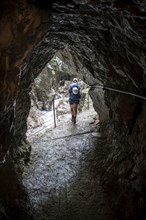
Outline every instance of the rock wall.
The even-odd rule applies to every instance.
[[[29,77],[26,77],[21,86],[21,90],[18,91],[19,80],[21,75],[20,66],[25,63],[30,52],[34,46],[44,35],[47,29],[49,20],[48,19],[49,10],[41,10],[39,5],[35,5],[28,1],[24,0],[8,1],[2,0],[0,3],[0,28],[1,32],[0,39],[0,101],[0,144],[1,148],[0,157],[0,175],[1,179],[0,184],[0,219],[21,219],[22,215],[24,216],[24,200],[27,198],[21,182],[21,173],[18,164],[21,161],[18,161],[19,155],[23,148],[23,143],[26,143],[25,137],[25,133],[27,129],[25,120],[27,117],[29,109],[29,98],[27,81]],[[17,99],[17,105],[15,104]]]
[[[97,85],[118,89],[145,96],[146,78],[146,65],[145,58],[146,44],[146,28],[145,24],[146,16],[146,5],[144,0],[138,1],[134,0],[126,1],[119,0],[115,1],[90,0],[82,1],[75,0],[71,1],[64,1],[58,0],[54,1],[48,5],[48,1],[17,1],[14,3],[7,1],[1,1],[0,26],[1,34],[0,39],[1,75],[0,86],[1,90],[0,109],[0,143],[1,141],[0,170],[1,181],[0,194],[3,202],[7,196],[7,213],[10,217],[12,214],[11,204],[16,205],[15,200],[20,199],[19,194],[15,186],[21,174],[17,175],[17,169],[15,160],[18,149],[21,145],[22,140],[25,140],[26,126],[26,120],[29,112],[30,104],[30,100],[29,93],[31,89],[30,85],[46,64],[54,55],[57,51],[65,48],[69,48],[73,63],[85,82],[92,87],[91,94],[94,103],[95,109],[99,112],[101,121],[104,121],[103,127],[106,132],[106,144],[102,147],[106,154],[102,161],[102,171],[101,173],[103,185],[108,195],[109,201],[120,219],[144,219],[145,211],[146,170],[145,165],[145,100],[132,96],[123,94],[108,90],[102,91],[102,95],[97,96]],[[17,220],[22,218],[17,216]],[[10,182],[13,182],[10,188]]]

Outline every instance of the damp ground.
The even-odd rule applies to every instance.
[[[91,108],[79,114],[77,119],[77,123],[74,125],[68,117],[67,120],[60,121],[56,128],[47,130],[41,137],[32,140],[32,151],[30,163],[26,168],[24,173],[23,182],[29,196],[33,216],[35,220],[115,220],[101,185],[98,171],[100,168],[97,158],[103,155],[101,141],[102,139],[99,130],[97,115],[94,110]],[[96,153],[96,159],[94,158]]]

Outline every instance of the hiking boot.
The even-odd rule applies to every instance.
[[[74,121],[74,116],[72,114],[72,118],[71,119],[73,123]]]
[[[76,117],[74,117],[74,121],[73,121],[75,125],[76,121]]]

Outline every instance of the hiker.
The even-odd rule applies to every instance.
[[[70,107],[72,118],[72,122],[76,123],[77,111],[78,105],[81,97],[80,90],[80,85],[79,87],[77,78],[74,78],[72,83],[70,85],[68,91],[65,95],[65,98],[68,94],[69,96],[69,101]]]

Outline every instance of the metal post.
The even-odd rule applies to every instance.
[[[88,93],[88,111],[89,109],[89,97],[90,99],[89,94],[89,90]]]
[[[56,118],[55,105],[55,101],[53,97],[53,109],[54,121],[54,128],[56,128]]]

